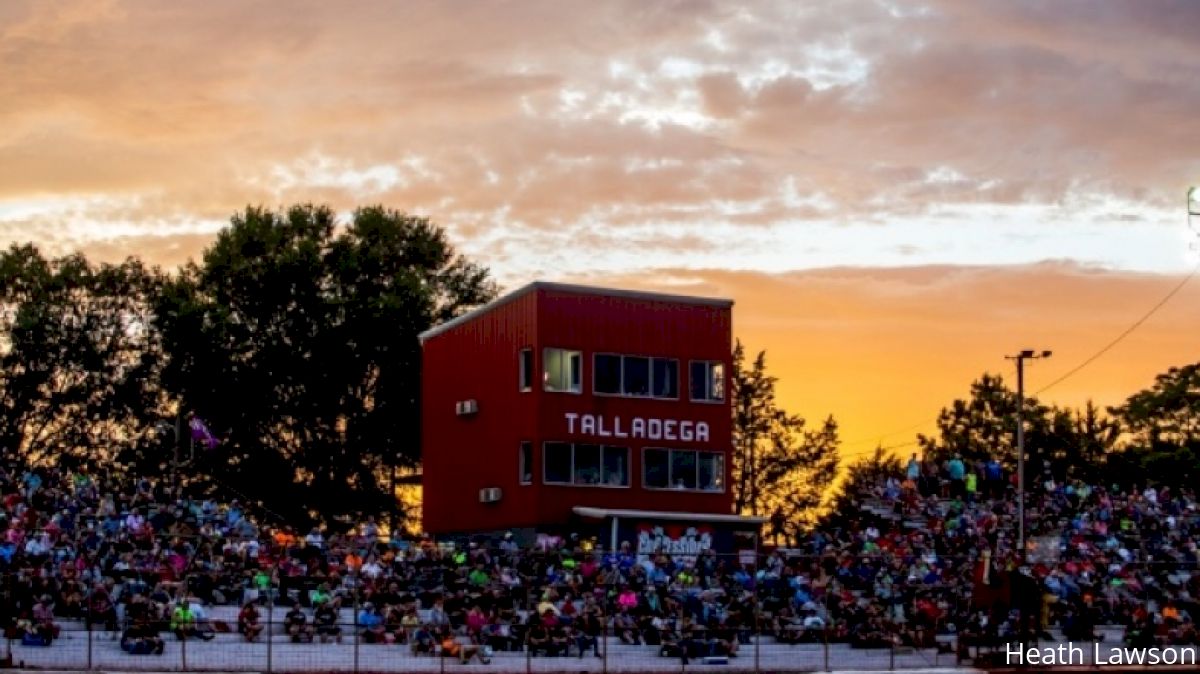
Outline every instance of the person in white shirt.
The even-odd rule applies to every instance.
[[[362,566],[361,572],[364,577],[372,579],[377,579],[383,575],[383,568],[373,556]]]
[[[318,528],[314,527],[310,533],[305,538],[307,544],[312,547],[322,549],[325,541],[323,536],[320,532]]]
[[[135,511],[128,515],[125,521],[126,528],[133,534],[137,534],[141,533],[145,525],[145,519],[139,512]]]

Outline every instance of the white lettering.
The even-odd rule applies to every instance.
[[[1102,650],[1099,643],[1093,643],[1093,662],[1094,666],[1119,665],[1128,665],[1132,664],[1153,666],[1162,664],[1197,665],[1197,650],[1195,646],[1175,647],[1177,646],[1142,648],[1110,648]],[[1077,664],[1073,661],[1066,664]]]
[[[615,418],[614,429],[614,436],[619,438],[623,438],[628,437],[627,433],[622,431],[621,424],[621,419],[619,416]]]
[[[1024,653],[1021,644],[1006,643],[1005,647],[1006,665],[1024,665]],[[1015,655],[1016,662],[1012,661]]]
[[[666,535],[661,526],[651,529],[644,529],[639,532],[637,550],[640,559],[657,554],[667,554],[679,561],[688,562],[694,562],[697,556],[712,547],[712,537],[710,532],[699,532],[693,527],[689,527],[680,538],[672,538]]]
[[[710,442],[710,426],[705,422],[699,421],[634,417],[624,420],[619,416],[607,418],[603,415],[584,414],[572,412],[564,413],[568,433],[603,437],[632,438],[703,443]]]
[[[693,439],[693,423],[690,421],[681,421],[679,425],[680,429],[680,441],[691,442]]]
[[[658,440],[662,439],[662,419],[649,419],[647,423],[647,435],[650,440]]]
[[[641,418],[634,418],[632,424],[631,437],[636,438],[646,438],[645,420]]]

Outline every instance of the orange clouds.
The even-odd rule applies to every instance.
[[[983,371],[1005,369],[1004,354],[1025,346],[1053,348],[1057,356],[1030,373],[1032,387],[1083,359],[1164,293],[1171,279],[1090,268],[1180,271],[1183,188],[1200,179],[1200,85],[1199,4],[1192,2],[871,2],[510,2],[476,3],[299,0],[284,7],[228,0],[194,3],[0,1],[0,239],[38,242],[58,253],[78,247],[107,260],[134,254],[171,266],[193,255],[243,205],[318,201],[342,210],[373,201],[430,216],[467,252],[508,281],[588,275],[651,286],[665,267],[702,280],[699,289],[737,298],[738,332],[751,348],[768,348],[788,402],[811,418],[835,412],[850,439],[872,436],[932,415]],[[1168,365],[1193,360],[1195,288],[1107,357],[1051,393],[1065,401],[1117,402]],[[1079,263],[1013,266],[1048,259]],[[840,265],[872,268],[793,271]]]
[[[1078,196],[1118,196],[1151,220],[1200,172],[1192,147],[1200,83],[1192,74],[1200,48],[1181,27],[1197,24],[1196,5],[1188,3],[1041,4],[993,2],[889,6],[871,2],[721,4],[524,2],[457,6],[433,2],[294,3],[287,8],[242,3],[71,2],[51,5],[25,0],[3,4],[0,31],[0,226],[8,237],[88,243],[113,237],[110,223],[141,224],[148,236],[164,221],[220,221],[244,204],[323,200],[341,208],[376,200],[433,216],[465,239],[499,228],[518,237],[530,232],[541,253],[561,234],[675,223],[697,238],[714,222],[780,229],[820,220],[927,217],[941,206],[974,204],[1053,207]],[[324,161],[361,171],[400,169],[413,157],[426,169],[394,184],[280,181],[278,173]],[[89,234],[66,234],[56,211],[19,222],[3,215],[4,204],[46,197],[91,198]],[[916,263],[944,241],[913,240],[897,248],[892,263]],[[1064,253],[1019,254],[1025,261]],[[1124,264],[1116,247],[1106,261]],[[1017,230],[1037,237],[1033,223]]]

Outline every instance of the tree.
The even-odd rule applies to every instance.
[[[1152,386],[1130,396],[1123,405],[1109,410],[1115,417],[1121,430],[1120,452],[1112,457],[1124,470],[1119,473],[1127,483],[1146,481],[1179,486],[1191,486],[1200,474],[1200,363],[1173,368],[1157,376]]]
[[[734,439],[734,496],[736,512],[754,515],[767,514],[771,517],[773,534],[794,537],[813,521],[817,512],[827,501],[839,472],[837,423],[830,416],[818,429],[808,430],[804,418],[788,413],[777,404],[775,393],[776,378],[767,373],[766,352],[759,352],[751,365],[747,368],[744,348],[739,340],[733,352],[731,386]]]
[[[33,245],[13,246],[0,255],[0,408],[0,447],[6,456],[35,464],[51,461],[70,467],[88,461],[111,466],[134,455],[153,463],[162,457],[144,453],[155,448],[154,422],[169,403],[158,384],[162,360],[159,336],[152,324],[152,304],[162,280],[161,274],[132,259],[120,265],[92,265],[81,254],[49,260]]]
[[[848,466],[837,501],[842,504],[847,494],[856,494],[875,487],[882,487],[889,478],[903,479],[904,468],[900,459],[893,453],[887,452],[880,444],[871,454],[852,463]]]
[[[1035,397],[1026,396],[1022,417],[1025,428],[1026,476],[1032,479],[1048,468],[1059,480],[1068,477],[1093,479],[1107,470],[1103,466],[1115,444],[1117,430],[1113,419],[1102,415],[1090,400],[1082,411],[1043,405]],[[957,399],[938,416],[938,432],[936,436],[918,435],[918,443],[927,455],[942,459],[958,453],[967,462],[985,461],[994,456],[1011,471],[1017,466],[1016,443],[1017,395],[1007,387],[1000,376],[986,374],[972,383],[970,399]]]
[[[301,205],[279,212],[250,207],[235,217],[197,264],[190,264],[165,287],[157,313],[170,361],[163,380],[222,440],[216,450],[204,453],[197,468],[212,479],[214,488],[244,495],[289,520],[331,520],[387,512],[396,506],[382,486],[384,474],[395,467],[413,468],[419,460],[420,333],[496,296],[487,271],[456,254],[442,230],[425,219],[376,206],[356,210],[349,225],[339,229],[333,212],[325,206]]]

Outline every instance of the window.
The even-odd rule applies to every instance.
[[[678,390],[678,373],[679,365],[678,360],[657,358],[653,360],[653,373],[652,377],[653,385],[652,397],[659,398],[675,399],[679,397]]]
[[[676,400],[679,396],[679,362],[673,359],[609,354],[595,354],[594,359],[594,393],[608,395],[620,395],[634,397],[650,397]]]
[[[617,395],[621,394],[622,359],[620,355],[597,354],[594,359],[594,393]]]
[[[600,446],[592,444],[576,444],[574,450],[574,485],[596,485],[601,483],[600,468]]]
[[[534,370],[533,365],[533,349],[521,349],[519,353],[519,390],[522,392],[528,392],[532,390],[533,382],[533,374]]]
[[[724,454],[709,452],[698,452],[698,489],[702,491],[724,491]]]
[[[670,454],[669,450],[653,449],[647,449],[644,453],[644,486],[649,488],[664,489],[670,486]]]
[[[572,447],[571,443],[547,442],[544,446],[544,482],[548,484],[572,484]]]
[[[711,452],[688,450],[674,450],[651,448],[645,450],[643,456],[643,487],[650,489],[667,489],[712,492],[723,492],[725,488],[724,475],[724,454],[717,452]]]
[[[582,389],[582,354],[578,351],[550,348],[546,348],[543,355],[544,379],[544,387],[546,391],[580,393]]]
[[[528,441],[521,441],[519,449],[519,481],[521,485],[527,485],[532,484],[533,452],[532,443]]]
[[[671,457],[671,475],[670,488],[677,489],[693,490],[697,488],[697,468],[696,453],[689,451],[673,451]]]
[[[576,444],[557,442],[546,442],[545,447],[545,466],[544,477],[545,483],[580,486],[601,486],[628,487],[630,483],[629,460],[629,448],[625,447],[580,443]]]
[[[603,453],[602,478],[606,486],[629,486],[630,482],[629,462],[629,451],[627,447],[603,446]]]
[[[722,362],[716,361],[693,361],[690,365],[690,392],[692,401],[700,401],[719,402],[724,400],[724,367]]]
[[[623,359],[623,379],[622,392],[629,396],[650,396],[650,358],[626,356]]]

